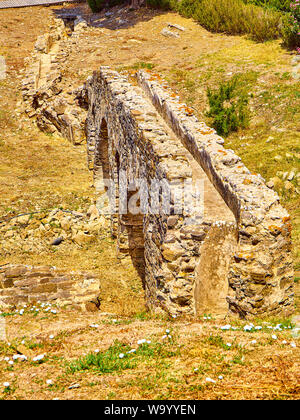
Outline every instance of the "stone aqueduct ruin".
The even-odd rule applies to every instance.
[[[120,190],[121,170],[125,176],[125,189],[130,189],[129,183],[137,179],[146,179],[149,187],[153,179],[166,180],[171,183],[171,205],[169,214],[148,212],[136,215],[117,211],[112,216],[112,233],[117,237],[119,253],[129,252],[145,286],[147,304],[153,308],[160,307],[172,314],[184,313],[191,314],[212,313],[222,315],[233,312],[243,316],[275,313],[279,311],[289,312],[292,308],[292,292],[293,272],[290,251],[290,229],[289,216],[279,203],[278,195],[266,186],[260,175],[250,173],[235,153],[223,147],[223,140],[214,131],[198,121],[191,110],[181,103],[167,88],[157,75],[139,71],[136,76],[137,85],[132,84],[123,76],[103,66],[86,85],[89,108],[87,119],[87,139],[89,160],[93,165],[97,193],[104,192],[103,178],[114,179]],[[189,215],[174,211],[175,199],[175,186],[187,180],[192,184],[201,179],[204,183],[204,209],[197,201],[192,222]]]
[[[179,314],[198,315],[206,313],[217,315],[237,314],[242,317],[288,314],[293,311],[293,268],[291,254],[291,227],[288,213],[280,206],[278,194],[268,187],[261,176],[250,172],[234,152],[223,147],[224,140],[203,123],[199,122],[191,109],[182,103],[159,76],[146,71],[139,71],[130,78],[103,66],[86,83],[78,96],[88,109],[86,121],[86,132],[89,168],[93,170],[96,189],[100,202],[107,189],[104,179],[113,180],[116,187],[116,207],[111,217],[112,234],[117,238],[119,256],[130,255],[144,285],[147,305],[154,310],[164,310],[172,315]],[[144,180],[144,187],[150,190],[152,181],[167,182],[172,186],[169,191],[171,204],[168,212],[143,212],[136,214],[124,210],[124,202],[117,201],[123,191],[130,191],[127,197],[128,202],[137,191],[129,186],[139,179]],[[29,89],[31,81],[24,85],[24,98],[28,101],[31,97],[34,111],[41,127],[45,129],[49,121],[61,133],[72,139],[77,129],[63,111],[57,112],[61,105],[57,98],[49,105],[37,80]],[[187,211],[175,211],[177,186],[185,183],[194,186],[200,182],[203,187],[204,204],[201,200],[193,202],[193,218]],[[45,56],[50,52],[42,49],[40,61],[46,62]],[[158,194],[160,204],[164,197],[163,187]]]

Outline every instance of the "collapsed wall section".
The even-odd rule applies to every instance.
[[[79,309],[86,309],[91,310],[93,302],[99,295],[100,283],[99,279],[89,273],[75,272],[68,273],[55,267],[47,266],[40,266],[18,265],[9,264],[0,267],[0,308],[9,308],[23,304],[33,304],[39,302],[49,302],[54,303],[59,306],[71,305]]]

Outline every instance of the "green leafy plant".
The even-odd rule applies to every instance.
[[[261,6],[267,8],[271,8],[282,11],[289,11],[290,7],[290,0],[242,0],[245,2],[243,3],[253,4],[259,6]]]
[[[96,13],[100,11],[103,5],[104,1],[102,0],[87,0],[89,6],[93,13]]]
[[[109,347],[106,351],[97,353],[93,352],[72,362],[67,365],[68,372],[73,373],[85,370],[93,370],[102,373],[102,374],[114,372],[135,368],[138,361],[147,360],[151,358],[158,359],[167,357],[171,357],[177,354],[177,352],[170,349],[168,344],[162,344],[157,342],[151,343],[146,342],[142,344],[134,351],[127,345],[116,340],[113,345]]]
[[[290,5],[289,13],[285,17],[283,21],[282,33],[285,46],[292,49],[297,48],[299,54],[300,52],[300,4],[299,0],[294,1]]]
[[[248,96],[246,91],[240,89],[239,84],[239,78],[236,76],[229,81],[221,84],[218,89],[214,90],[207,88],[207,94],[210,108],[206,115],[212,119],[212,125],[217,130],[218,134],[226,136],[230,133],[239,129],[248,127],[249,123]]]
[[[87,0],[90,8],[91,8],[92,12],[95,13],[99,12],[105,6],[107,2],[106,0]],[[109,6],[112,7],[118,4],[123,3],[124,3],[124,0],[110,0],[109,2]]]

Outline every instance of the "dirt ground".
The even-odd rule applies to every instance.
[[[4,314],[9,344],[0,344],[0,398],[9,399],[299,399],[299,339],[289,320],[255,320],[254,325],[263,328],[244,332],[245,322],[230,321],[234,329],[219,329],[223,324],[212,319],[193,320],[151,316],[146,313],[140,281],[130,261],[121,262],[116,258],[114,241],[107,234],[88,247],[73,247],[42,255],[18,252],[8,256],[0,253],[0,263],[50,264],[68,269],[93,270],[102,278],[102,311],[95,314],[74,313],[71,309],[58,309],[56,314],[45,311],[45,307],[25,308],[25,314],[13,313]],[[6,58],[7,77],[0,81],[0,220],[21,213],[60,206],[69,210],[85,211],[94,199],[91,174],[86,167],[85,147],[72,145],[59,137],[46,135],[38,130],[33,122],[15,112],[21,98],[19,87],[24,60],[32,51],[37,36],[46,32],[50,15],[60,15],[75,7],[91,24],[86,37],[80,45],[80,54],[72,54],[65,76],[80,85],[99,65],[109,65],[121,71],[140,67],[152,68],[163,76],[187,103],[194,107],[199,117],[206,120],[205,111],[207,107],[206,86],[213,86],[239,72],[246,73],[255,94],[252,102],[253,116],[250,129],[228,136],[225,144],[236,151],[253,171],[261,172],[266,179],[299,166],[299,96],[299,84],[290,77],[292,55],[281,47],[280,41],[257,44],[244,38],[210,33],[192,21],[175,14],[145,9],[127,12],[119,8],[114,9],[114,16],[92,15],[85,4],[67,6],[39,7],[0,11],[0,54]],[[292,215],[295,264],[296,314],[299,310],[300,229],[299,194],[278,189],[284,203]],[[160,33],[169,21],[187,28],[178,38],[164,38]],[[87,354],[79,369],[70,368],[70,363]],[[12,358],[18,352],[28,357],[24,362]],[[106,357],[102,365],[94,360],[95,355]],[[140,339],[150,339],[152,343],[136,344]],[[126,353],[129,348],[137,349],[137,354]],[[274,156],[279,154],[283,157],[274,164]],[[39,361],[32,360],[40,354],[46,355]],[[118,356],[125,353],[124,360]],[[9,381],[9,387],[2,386]]]

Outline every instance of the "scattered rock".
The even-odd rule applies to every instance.
[[[177,25],[179,24],[168,23],[168,26],[172,28],[175,28],[181,31],[185,31],[186,30],[183,26]]]
[[[81,232],[77,232],[77,234],[75,234],[73,238],[72,238],[74,242],[81,246],[84,245],[91,243],[94,239],[94,236],[92,235],[86,234],[85,232],[79,231]]]
[[[266,185],[270,188],[277,188],[281,186],[282,185],[282,181],[277,175],[276,177],[270,178],[269,182]]]
[[[161,32],[162,35],[166,37],[180,38],[180,35],[176,32],[169,31],[167,28],[164,28]]]
[[[295,175],[295,171],[292,170],[288,175],[287,178],[288,181],[292,181],[294,179]]]
[[[75,389],[80,388],[80,385],[78,384],[73,384],[69,386],[68,389]]]
[[[294,185],[289,181],[286,181],[284,184],[284,186],[285,190],[293,192],[295,189]]]
[[[51,245],[52,245],[56,246],[61,244],[64,240],[64,239],[63,237],[60,237],[56,238],[56,239],[52,241]]]

